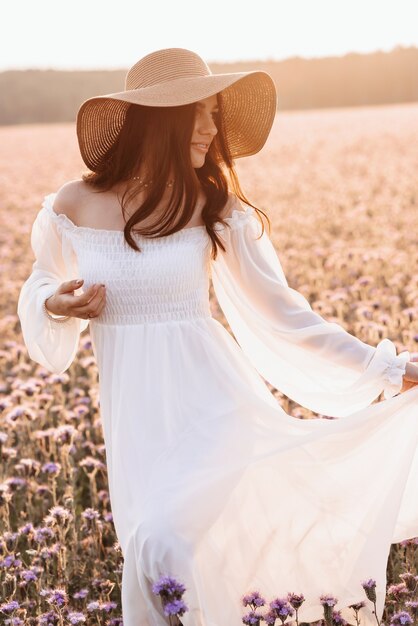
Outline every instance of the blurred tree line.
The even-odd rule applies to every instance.
[[[350,53],[345,56],[307,59],[294,57],[279,61],[248,61],[228,64],[210,63],[213,73],[255,70],[264,70],[270,73],[275,81],[278,93],[278,104],[280,110],[370,105],[418,101],[418,47],[397,47],[389,52],[379,52],[368,54]],[[126,70],[71,71],[65,70],[31,70],[0,71],[0,124],[67,122],[75,121],[77,110],[84,100],[95,95],[123,91]]]

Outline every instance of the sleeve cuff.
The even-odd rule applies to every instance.
[[[383,388],[384,398],[388,399],[400,393],[403,383],[403,377],[405,373],[406,363],[410,361],[410,355],[409,351],[404,351],[397,355],[395,344],[385,337],[376,347],[376,356],[382,363],[384,368],[383,373]]]

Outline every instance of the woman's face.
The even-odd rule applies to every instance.
[[[218,110],[217,97],[214,95],[196,102],[196,114],[191,144],[191,159],[193,168],[199,168],[204,165],[206,154],[213,139],[218,131],[214,119]]]

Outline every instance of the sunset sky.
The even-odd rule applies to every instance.
[[[188,48],[198,53],[207,61],[221,61],[283,59],[292,56],[312,57],[338,55],[350,52],[388,51],[398,45],[418,47],[417,0],[148,0],[38,0],[14,0],[3,5],[1,16],[3,26],[0,41],[0,69],[47,68],[80,69],[107,68],[127,68],[142,56],[159,48],[172,47]]]

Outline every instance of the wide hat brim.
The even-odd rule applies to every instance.
[[[252,155],[256,153],[264,146],[272,126],[277,108],[276,91],[274,82],[270,75],[262,71],[250,72],[216,74],[176,79],[146,87],[93,97],[82,103],[77,115],[76,128],[81,156],[89,169],[95,171],[105,154],[115,141],[122,127],[128,107],[133,104],[148,106],[168,107],[189,104],[208,97],[222,91],[222,105],[224,133],[229,150],[233,159]]]

